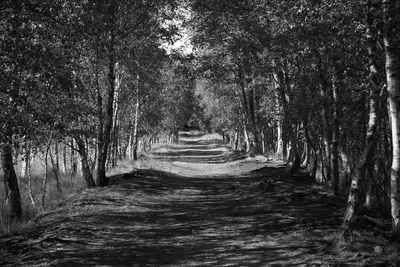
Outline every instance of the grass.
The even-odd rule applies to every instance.
[[[129,173],[140,167],[140,160],[141,162],[140,158],[137,162],[129,161],[131,160],[126,160],[118,161],[118,162],[117,166],[114,167],[107,171],[107,176],[111,176],[123,173]]]
[[[43,155],[37,155],[31,163],[32,189],[34,205],[30,199],[28,178],[23,178],[20,174],[22,166],[22,158],[20,157],[15,164],[15,170],[18,177],[18,181],[20,193],[23,218],[20,222],[11,221],[8,219],[9,215],[5,201],[5,191],[2,171],[0,168],[0,235],[11,234],[17,233],[24,229],[32,218],[45,212],[53,209],[69,196],[73,194],[81,192],[86,188],[85,183],[81,175],[78,167],[78,176],[70,178],[69,164],[68,163],[66,173],[60,172],[59,179],[61,192],[58,191],[55,177],[49,158],[48,167],[48,180],[46,188],[46,194],[44,208],[42,206],[42,198],[43,192],[42,188],[45,175]],[[142,151],[141,150],[139,160],[134,162],[126,160],[118,162],[118,165],[107,172],[108,177],[118,174],[131,172],[136,169],[145,168],[152,168],[153,165],[156,164],[149,154]],[[158,147],[162,147],[167,142],[161,142],[153,145],[153,148]],[[208,139],[219,139],[218,135],[209,135]]]
[[[42,201],[43,190],[42,189],[44,176],[44,168],[40,159],[36,159],[31,165],[32,189],[34,205],[30,199],[28,178],[21,177],[19,172],[21,168],[20,162],[17,163],[15,167],[18,178],[19,187],[21,199],[22,212],[23,216],[20,222],[10,221],[9,216],[9,211],[5,202],[5,197],[1,197],[0,202],[0,235],[10,234],[14,234],[19,232],[27,226],[32,218],[46,211],[54,208],[69,195],[82,191],[85,187],[84,181],[80,174],[79,174],[71,179],[69,171],[65,174],[61,173],[59,177],[61,192],[57,190],[55,175],[49,165],[48,178],[45,200],[43,210]],[[3,180],[3,174],[0,172],[0,195],[5,196],[5,191]]]
[[[1,197],[0,202],[0,235],[11,235],[19,232],[29,225],[29,221],[36,216],[53,209],[69,196],[76,193],[82,192],[86,187],[78,167],[78,172],[77,176],[71,178],[69,169],[65,174],[60,172],[59,179],[61,192],[58,191],[55,176],[51,167],[50,162],[48,168],[48,180],[46,188],[45,208],[42,207],[42,198],[43,192],[42,187],[45,174],[42,160],[37,157],[31,165],[32,185],[32,189],[35,205],[31,201],[29,193],[29,188],[28,177],[24,178],[20,176],[21,165],[21,161],[17,162],[15,169],[18,177],[18,181],[21,198],[21,202],[23,217],[20,222],[11,221],[8,219],[9,215],[9,211],[5,202],[5,197]],[[142,153],[138,161],[134,162],[126,160],[118,162],[118,165],[107,172],[107,176],[131,172],[135,169],[141,168],[145,160],[148,166],[148,158]],[[2,172],[0,170],[0,196],[5,196],[5,192]]]

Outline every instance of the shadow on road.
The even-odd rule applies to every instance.
[[[35,224],[23,233],[14,237],[4,238],[0,241],[3,250],[0,265],[34,265],[47,264],[57,266],[98,265],[123,266],[290,266],[319,266],[323,263],[353,266],[373,260],[366,258],[360,259],[343,254],[339,256],[325,249],[333,232],[340,221],[343,210],[339,207],[330,205],[327,195],[321,193],[308,181],[299,181],[287,175],[284,168],[270,165],[259,171],[240,176],[228,174],[226,176],[194,178],[157,170],[141,170],[112,177],[108,188],[88,190],[65,201],[57,210],[37,219]],[[199,157],[208,156],[208,160],[216,156],[220,149],[207,151],[205,146],[216,146],[212,141],[205,143],[192,143],[179,149],[164,153],[164,157],[180,157],[184,161],[189,156]],[[260,186],[264,181],[268,181],[269,187]]]

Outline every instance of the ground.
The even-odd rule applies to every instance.
[[[286,166],[279,162],[270,161],[264,157],[248,158],[234,153],[215,135],[204,136],[194,132],[182,133],[179,144],[158,146],[144,159],[127,173],[112,176],[108,187],[87,190],[83,193],[71,196],[56,209],[38,217],[22,232],[13,236],[0,237],[0,265],[19,266],[53,265],[58,266],[96,265],[105,266],[368,266],[388,266],[385,238],[366,232],[359,232],[353,235],[351,244],[333,247],[330,241],[342,218],[345,201],[331,196],[305,176],[290,176]]]

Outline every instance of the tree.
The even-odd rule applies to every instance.
[[[360,203],[361,185],[365,180],[366,171],[369,166],[373,165],[373,160],[374,154],[379,138],[379,118],[381,115],[383,102],[380,96],[381,90],[380,86],[378,65],[377,58],[377,27],[379,23],[379,18],[374,14],[377,14],[377,3],[371,0],[367,0],[365,5],[366,11],[366,19],[365,17],[366,29],[367,45],[369,60],[369,67],[370,73],[368,78],[369,98],[369,119],[365,142],[365,147],[360,157],[357,165],[355,169],[355,174],[353,177],[348,198],[348,203],[347,208],[342,225],[338,233],[338,238],[342,239],[344,234],[354,223],[359,209]]]
[[[8,191],[11,208],[11,218],[21,218],[21,210],[18,183],[13,164],[13,146],[19,142],[19,138],[29,134],[34,128],[50,124],[54,121],[42,105],[49,100],[53,86],[52,81],[57,81],[56,71],[53,67],[57,62],[56,58],[61,54],[55,48],[58,44],[50,33],[44,29],[46,22],[43,18],[43,13],[47,12],[47,2],[43,3],[43,10],[39,13],[37,7],[27,1],[3,1],[0,6],[1,17],[0,26],[2,30],[0,47],[1,81],[3,85],[0,92],[1,112],[0,116],[1,120],[0,138],[2,143],[2,152],[3,168],[5,176],[5,185]]]
[[[385,49],[386,67],[386,80],[388,95],[389,111],[391,123],[392,141],[392,149],[391,182],[391,204],[392,226],[393,237],[398,241],[400,240],[400,210],[398,196],[399,198],[400,168],[400,91],[399,70],[400,58],[398,42],[398,33],[399,21],[398,14],[400,10],[395,1],[389,0],[383,0],[383,17],[384,29],[383,40]]]
[[[90,92],[91,105],[94,105],[96,112],[95,116],[96,126],[96,173],[95,178],[97,186],[105,186],[108,182],[106,175],[107,161],[110,157],[110,152],[116,151],[114,141],[110,151],[111,137],[116,137],[115,132],[118,118],[119,100],[116,96],[121,94],[122,72],[126,70],[136,72],[135,78],[139,76],[136,66],[143,52],[143,48],[150,42],[157,43],[165,36],[172,34],[160,26],[164,17],[175,1],[150,1],[146,2],[118,1],[111,0],[109,1],[88,1],[84,3],[77,4],[72,11],[76,12],[77,21],[73,24],[75,45],[80,47],[80,60],[85,71],[84,75],[80,77],[83,85]],[[135,75],[127,75],[129,79]],[[125,57],[128,53],[129,57]]]

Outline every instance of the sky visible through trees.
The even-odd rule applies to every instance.
[[[267,1],[263,0],[110,0],[2,0],[0,4],[0,119],[2,202],[2,225],[16,224],[51,208],[52,186],[59,196],[87,188],[106,187],[110,181],[108,171],[127,162],[135,162],[155,145],[178,142],[179,131],[194,130],[219,133],[235,153],[246,155],[262,155],[272,161],[285,163],[291,176],[307,177],[333,195],[348,202],[341,221],[332,239],[339,243],[349,236],[364,215],[381,225],[390,220],[390,240],[400,242],[400,2],[393,0],[300,0]]]

